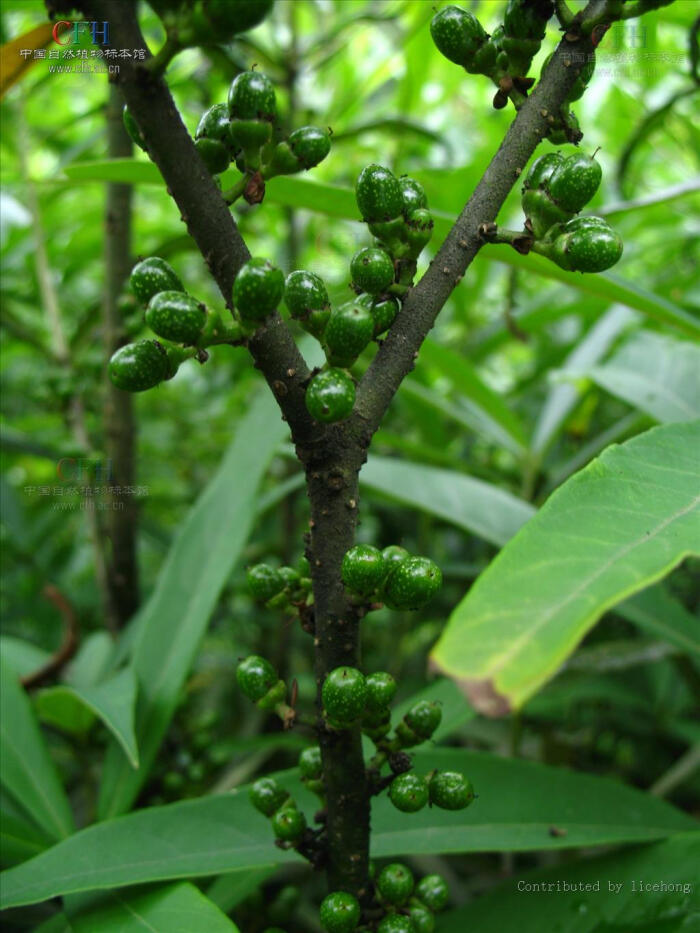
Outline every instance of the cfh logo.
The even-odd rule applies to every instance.
[[[75,482],[85,479],[93,480],[98,483],[111,481],[113,476],[111,459],[101,460],[96,460],[81,458],[72,458],[66,457],[58,461],[56,469],[58,477],[65,481]]]
[[[58,44],[64,46],[79,43],[83,34],[90,33],[92,45],[109,45],[109,25],[107,21],[102,22],[90,21],[56,21],[52,31],[53,40]]]

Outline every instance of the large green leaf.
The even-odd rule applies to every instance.
[[[395,502],[429,513],[497,545],[503,545],[533,515],[534,509],[530,504],[495,486],[461,473],[383,457],[371,456],[360,474],[360,482],[364,487],[380,493]]]
[[[134,714],[136,699],[136,677],[132,667],[127,667],[100,683],[90,686],[56,685],[40,692],[36,701],[38,714],[44,722],[72,731],[71,726],[85,709],[90,713],[89,726],[93,716],[97,716],[111,732],[123,750],[133,768],[138,768],[138,751],[134,729]]]
[[[9,794],[17,800],[42,830],[55,840],[67,836],[74,830],[73,818],[68,800],[41,733],[29,700],[19,682],[16,672],[4,662],[0,660],[0,781]]]
[[[137,704],[137,742],[141,758],[140,770],[132,769],[118,744],[114,743],[108,752],[100,791],[99,814],[103,819],[125,811],[135,798],[144,781],[174,711],[180,689],[190,667],[222,587],[248,538],[256,512],[256,491],[274,451],[288,429],[280,417],[274,398],[265,387],[254,400],[246,416],[238,425],[236,435],[215,475],[183,521],[160,574],[154,593],[140,614],[137,638],[133,650],[133,665],[138,679],[139,697]]]
[[[51,657],[50,653],[25,640],[11,636],[1,636],[0,641],[0,655],[8,667],[12,668],[21,678],[32,673],[42,667]]]
[[[483,933],[501,933],[512,928],[516,917],[518,933],[542,933],[543,929],[565,933],[594,933],[613,930],[623,933],[634,933],[638,924],[646,923],[639,933],[653,933],[646,921],[683,921],[693,916],[698,920],[697,868],[700,857],[700,832],[679,835],[664,841],[630,850],[534,870],[510,879],[490,892],[440,919],[440,933],[463,933],[469,929]],[[683,929],[698,929],[689,923]],[[673,930],[681,928],[673,926],[662,929]]]
[[[8,867],[24,861],[36,855],[50,846],[55,840],[27,821],[7,812],[3,809],[0,813],[0,858],[2,867]]]
[[[694,821],[665,802],[617,782],[529,762],[464,750],[434,748],[416,753],[415,768],[421,774],[433,769],[460,770],[470,776],[480,797],[469,809],[456,813],[429,807],[416,814],[399,816],[384,794],[373,803],[372,853],[377,857],[479,851],[523,851],[609,844],[658,839],[694,828]],[[87,828],[26,863],[3,873],[1,887],[4,907],[38,902],[57,895],[170,879],[256,869],[299,858],[294,853],[276,850],[268,821],[251,807],[245,787],[231,793],[144,810]],[[296,769],[277,776],[309,813],[316,809],[315,798],[300,787]]]
[[[107,903],[70,917],[70,928],[76,933],[145,933],[192,933],[198,931],[209,933],[237,933],[238,928],[223,912],[196,887],[189,883],[177,883],[146,892],[131,891],[123,893],[112,892],[108,895]]]
[[[606,363],[588,368],[573,367],[573,376],[585,376],[593,380],[604,389],[650,415],[660,422],[687,421],[700,417],[700,346],[657,334],[643,331],[636,334]]]
[[[663,576],[686,556],[700,548],[698,464],[700,460],[700,421],[657,427],[620,446],[613,446],[557,490],[535,516],[499,554],[455,610],[444,633],[431,654],[434,667],[456,679],[479,711],[499,716],[521,705],[553,674],[604,611]]]
[[[700,323],[691,315],[669,301],[610,273],[595,275],[583,275],[567,272],[542,257],[532,254],[524,256],[507,247],[493,245],[484,247],[479,258],[498,261],[563,283],[592,295],[623,304],[640,311],[654,319],[700,338]],[[266,201],[284,206],[305,209],[342,219],[360,220],[352,190],[289,176],[272,179],[266,186]],[[63,168],[65,175],[73,181],[83,182],[100,181],[114,181],[135,184],[163,184],[155,165],[137,160],[119,159],[76,163]],[[435,241],[445,238],[454,222],[454,217],[434,210]],[[230,170],[221,176],[224,189],[240,178],[237,172]]]
[[[660,638],[684,652],[688,652],[700,657],[700,628],[697,618],[690,613],[678,601],[674,599],[662,585],[652,586],[615,607],[615,612],[644,630]]]

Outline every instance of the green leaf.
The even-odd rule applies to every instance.
[[[49,847],[53,843],[54,839],[26,821],[3,810],[0,814],[0,854],[3,867],[8,867],[23,862]]]
[[[497,545],[504,544],[535,512],[528,503],[493,485],[457,472],[371,455],[360,475],[360,482],[366,488],[380,493],[393,501],[431,514]]]
[[[41,733],[29,700],[21,686],[14,670],[0,660],[0,781],[9,794],[18,800],[38,825],[54,840],[70,835],[74,830],[73,818],[68,800]]]
[[[245,418],[239,422],[234,440],[228,449],[216,474],[183,521],[159,576],[155,591],[140,614],[137,638],[133,648],[133,664],[138,682],[139,696],[136,719],[141,768],[133,771],[116,742],[108,751],[100,792],[99,815],[103,819],[125,811],[134,800],[147,775],[176,706],[179,693],[221,590],[250,534],[256,512],[256,493],[276,446],[289,430],[280,417],[275,400],[265,387],[253,401]]]
[[[69,727],[78,710],[84,709],[100,718],[119,743],[133,768],[138,768],[138,751],[134,727],[134,716],[137,689],[135,672],[131,667],[127,667],[97,685],[78,687],[60,685],[41,691],[37,698],[37,707],[40,718],[59,727]],[[92,716],[88,722],[89,729]]]
[[[610,273],[581,275],[567,272],[542,257],[532,254],[524,256],[507,247],[488,245],[480,251],[479,259],[494,260],[560,282],[589,294],[639,310],[653,319],[700,338],[700,322],[691,315],[664,298],[653,294]],[[332,217],[360,221],[353,190],[287,176],[273,179],[266,184],[266,201],[284,206],[306,209]],[[116,159],[76,163],[64,168],[64,173],[70,180],[79,182],[114,181],[135,184],[163,184],[155,164],[127,159]],[[454,217],[434,210],[435,241],[445,239],[454,222]],[[240,178],[239,173],[230,170],[221,176],[224,189]]]
[[[697,550],[700,540],[700,524],[697,465],[700,452],[700,421],[654,428],[623,445],[612,447],[560,487],[534,517],[498,555],[454,611],[444,633],[431,654],[434,667],[457,680],[478,710],[490,715],[500,715],[523,704],[554,673],[604,611],[663,576],[681,560]]]
[[[656,585],[645,590],[615,607],[615,613],[635,624],[645,631],[658,637],[683,651],[700,657],[700,633],[697,619],[672,597],[662,585]]]
[[[583,375],[595,381],[599,386],[663,423],[692,420],[700,416],[700,346],[661,335],[644,331],[636,334],[605,364],[583,369],[575,368],[573,374],[577,377]]]
[[[125,933],[191,933],[196,930],[208,933],[235,933],[238,929],[233,922],[194,885],[187,883],[180,883],[145,892],[133,891],[109,894],[105,904],[70,917],[73,933]]]
[[[695,821],[661,800],[614,781],[530,762],[460,749],[430,748],[415,755],[415,769],[422,774],[433,768],[462,771],[471,778],[480,797],[469,809],[455,813],[428,807],[415,815],[399,815],[384,794],[373,803],[373,855],[378,858],[401,855],[498,851],[531,851],[659,839],[695,828]],[[234,871],[250,871],[300,859],[294,852],[276,850],[268,820],[253,809],[245,787],[231,793],[142,810],[83,830],[32,860],[2,874],[2,907],[21,906],[59,895],[183,877],[195,877]],[[276,776],[310,814],[317,806],[315,798],[300,786],[296,768]],[[551,834],[550,826],[557,826],[563,834]]]
[[[274,868],[271,867],[249,871],[241,871],[222,874],[211,883],[206,891],[207,897],[223,911],[228,913],[242,901],[250,895],[272,875]]]
[[[50,653],[25,640],[11,636],[1,636],[0,641],[0,655],[8,667],[12,668],[18,676],[25,677],[42,667],[51,657]]]
[[[612,929],[631,933],[644,921],[672,922],[690,917],[697,881],[697,866],[700,855],[700,833],[690,832],[654,844],[535,870],[515,877],[465,906],[442,916],[440,922],[440,933],[463,933],[467,930],[477,930],[481,933],[499,933],[511,929],[516,916],[518,933],[542,933],[545,916],[547,930],[571,933],[596,933]],[[638,933],[651,933],[654,928],[644,925]],[[571,890],[563,888],[566,881]],[[675,926],[663,930],[676,930]]]

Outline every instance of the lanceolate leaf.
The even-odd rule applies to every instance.
[[[373,803],[372,854],[378,858],[423,854],[498,851],[524,851],[654,840],[695,828],[694,821],[665,802],[613,781],[529,762],[465,750],[432,748],[415,754],[415,769],[423,775],[433,768],[462,771],[470,777],[479,796],[470,808],[456,813],[430,807],[411,815],[398,814],[384,794]],[[232,793],[143,810],[86,829],[26,863],[4,873],[0,887],[4,907],[33,903],[58,895],[162,880],[252,870],[300,858],[295,853],[275,848],[269,822],[250,805],[246,787]],[[299,786],[297,769],[276,776],[308,814],[317,807],[315,798]]]
[[[684,652],[688,652],[700,657],[700,626],[697,619],[672,597],[661,584],[649,588],[616,606],[615,612],[636,625],[643,630],[667,642]]]
[[[271,394],[265,389],[254,400],[246,417],[239,423],[236,435],[216,474],[184,520],[161,572],[154,593],[140,614],[138,632],[133,651],[133,663],[139,686],[139,700],[137,704],[137,742],[141,758],[140,770],[133,770],[116,742],[108,751],[100,794],[99,813],[103,819],[127,810],[143,783],[175,708],[180,689],[190,667],[221,589],[248,538],[256,512],[256,491],[276,447],[287,431]]]
[[[68,800],[41,733],[29,700],[20,684],[16,672],[4,663],[0,661],[0,781],[9,794],[16,799],[31,816],[40,828],[55,840],[69,835],[74,829],[73,818]]]
[[[547,930],[574,931],[578,933],[635,933],[656,933],[657,927],[647,925],[647,921],[678,922],[679,926],[662,926],[657,929],[667,932],[677,929],[693,914],[696,905],[697,865],[700,858],[700,832],[677,835],[663,842],[547,868],[541,868],[513,878],[468,905],[443,916],[440,921],[440,933],[463,933],[467,930],[477,930],[481,933],[502,933],[510,928],[517,916],[517,933],[541,933],[545,916]],[[691,930],[693,925],[687,924],[682,929]]]
[[[477,709],[489,715],[501,715],[522,705],[557,669],[604,611],[663,576],[686,556],[700,548],[700,526],[698,468],[700,453],[700,422],[657,427],[620,446],[610,448],[556,491],[537,514],[500,553],[457,607],[432,654],[433,666],[457,680]]]

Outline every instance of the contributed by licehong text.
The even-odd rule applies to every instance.
[[[628,879],[620,881],[609,879],[590,881],[561,880],[535,881],[517,880],[517,890],[522,893],[531,894],[603,893],[612,894],[632,893],[637,894],[675,894],[687,896],[693,893],[694,887],[690,882],[682,881]]]

